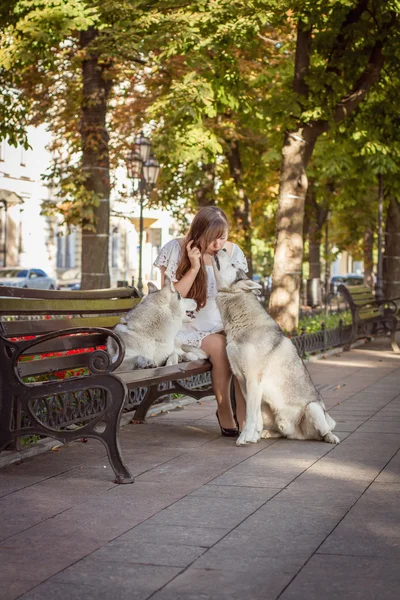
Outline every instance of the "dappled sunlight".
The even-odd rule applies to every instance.
[[[382,364],[369,361],[354,361],[348,360],[344,361],[334,360],[328,358],[324,360],[324,366],[337,366],[344,367],[371,368],[382,368]]]

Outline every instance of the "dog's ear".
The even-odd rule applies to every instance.
[[[148,282],[148,294],[151,294],[155,292],[159,291],[157,287],[154,283],[150,282]]]
[[[243,289],[252,291],[255,295],[260,295],[261,293],[262,286],[258,283],[249,279],[246,276],[246,279],[239,282],[237,286],[238,287]]]
[[[164,280],[163,290],[167,290],[169,289],[172,293],[174,290],[174,286],[172,281],[170,277],[166,274],[165,273]]]

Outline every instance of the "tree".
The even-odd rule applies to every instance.
[[[147,6],[121,0],[98,2],[94,0],[21,0],[15,3],[14,20],[2,34],[3,48],[0,60],[2,71],[12,78],[14,87],[30,108],[30,123],[46,122],[53,136],[51,150],[54,157],[53,167],[48,179],[58,191],[58,199],[46,209],[62,213],[66,224],[82,226],[82,288],[100,288],[109,286],[108,264],[110,196],[110,165],[115,166],[120,158],[119,151],[130,143],[134,132],[119,132],[120,138],[114,147],[110,144],[109,129],[113,130],[112,118],[113,106],[125,95],[126,81],[130,86],[135,78],[135,66],[143,63],[140,54],[140,47],[147,24],[146,15]]]
[[[284,138],[282,154],[279,201],[276,229],[276,244],[273,277],[273,289],[270,301],[270,312],[283,328],[289,331],[296,330],[298,319],[300,280],[303,254],[302,237],[305,198],[307,190],[307,179],[306,170],[317,140],[331,128],[349,117],[364,99],[371,88],[379,79],[386,56],[392,53],[397,56],[398,3],[359,0],[348,10],[348,2],[322,2],[310,9],[301,2],[298,12],[295,63],[293,84],[294,98],[297,109],[293,114]]]

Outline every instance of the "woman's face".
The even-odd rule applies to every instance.
[[[227,240],[228,235],[228,231],[226,231],[223,235],[223,236],[211,242],[206,249],[206,252],[211,255],[213,255],[223,248]]]

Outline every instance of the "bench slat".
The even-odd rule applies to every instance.
[[[27,356],[52,352],[58,352],[101,346],[105,344],[107,336],[102,334],[88,334],[84,335],[65,336],[62,338],[58,338],[43,342],[38,344],[29,350],[29,352],[23,354],[23,356]]]
[[[36,335],[58,331],[60,331],[71,328],[100,327],[111,329],[120,322],[121,315],[108,316],[107,315],[96,317],[88,317],[65,319],[54,319],[7,321],[2,321],[1,325],[4,330],[6,337],[12,337]]]
[[[125,372],[117,373],[118,377],[130,388],[152,385],[168,381],[172,381],[178,379],[183,379],[195,375],[211,371],[211,363],[207,360],[200,360],[183,363],[176,365],[160,367],[152,369],[142,369]]]
[[[39,360],[24,361],[18,363],[18,369],[21,377],[40,375],[53,372],[69,370],[88,366],[88,360],[91,352],[77,354],[50,358],[43,358]]]
[[[46,300],[42,299],[26,298],[0,298],[0,314],[7,315],[40,314],[40,315],[55,314],[78,314],[120,312],[127,312],[140,302],[140,299],[133,298],[121,299],[103,299],[99,300],[93,299],[86,300],[80,299],[75,300],[71,299],[50,299]]]
[[[94,299],[127,298],[139,298],[138,291],[134,287],[116,288],[93,290],[80,290],[76,291],[58,290],[45,290],[20,288],[4,286],[0,286],[0,297],[30,298],[59,299],[81,299],[85,300]]]

